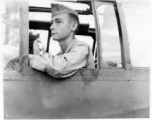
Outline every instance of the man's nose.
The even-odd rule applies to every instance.
[[[50,27],[50,30],[54,29],[54,24],[52,23]]]

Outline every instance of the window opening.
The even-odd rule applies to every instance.
[[[117,21],[115,13],[113,4],[108,4],[100,2],[96,2],[97,8],[97,13],[99,21],[101,34],[101,48],[103,62],[104,62],[110,67],[122,67],[121,59],[121,55],[120,40],[118,29]]]
[[[145,5],[145,6],[143,5],[123,4],[123,8],[125,17],[128,34],[129,42],[130,52],[131,62],[131,66],[134,67],[150,67],[150,39],[151,41],[150,32],[150,14],[149,7],[151,6]]]

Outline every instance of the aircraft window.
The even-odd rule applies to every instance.
[[[47,52],[49,52],[54,55],[55,55],[62,50],[61,49],[58,42],[53,40],[52,39],[48,34],[51,35],[48,33],[49,31],[49,28],[47,26],[51,25],[49,24],[51,19],[51,13],[43,12],[36,12],[30,11],[29,13],[29,17],[30,29],[35,29],[33,30],[36,36],[36,34],[38,34],[40,35],[40,39],[42,44],[46,51],[47,48]],[[94,16],[91,14],[87,15],[79,14],[80,26],[81,32],[80,29],[78,35],[76,35],[76,38],[81,41],[83,41],[89,44],[93,52],[94,46],[93,46],[95,39],[95,27]],[[72,3],[75,5],[74,7],[78,5],[79,6],[78,9],[73,8],[73,9],[78,10],[85,10],[89,8],[90,7],[86,4],[84,4]],[[71,4],[67,2],[63,2],[66,3],[64,4],[70,7],[74,5],[69,5]],[[31,42],[29,47],[32,49],[33,46],[34,48],[33,42]],[[49,37],[50,37],[49,46],[49,50],[47,44],[48,40],[48,36]],[[50,2],[49,0],[48,8],[50,8]],[[62,4],[62,2],[57,2],[60,4]],[[30,50],[29,52],[33,52],[34,51]],[[43,34],[42,31],[45,31]],[[34,6],[32,5],[28,4],[31,6]],[[39,30],[37,29],[41,29],[41,31]],[[33,5],[36,6],[38,5]],[[41,35],[44,34],[46,35]],[[46,38],[43,37],[45,36]],[[48,32],[46,32],[47,30]],[[41,17],[42,16],[44,17]]]
[[[117,21],[114,9],[114,6],[111,4],[105,4],[101,2],[96,2],[98,6],[97,7],[97,13],[100,25],[101,35],[101,41],[102,53],[102,57],[103,61],[107,63],[108,66],[113,67],[122,67],[121,60],[121,56],[120,41],[118,29]]]
[[[150,65],[150,44],[151,46],[150,41],[151,40],[150,33],[150,14],[149,7],[151,7],[147,5],[145,6],[143,5],[123,4],[123,8],[125,16],[125,19],[127,27],[128,34],[130,46],[131,64],[132,67],[149,67]]]
[[[19,9],[14,9],[10,7],[10,8],[7,7],[6,9],[8,10],[4,16],[3,15],[3,20],[1,28],[2,28],[2,51],[3,65],[3,69],[9,71],[18,71],[19,69],[19,49],[20,35],[19,28],[20,30],[19,26],[20,22],[19,11]],[[9,14],[9,10],[7,9],[11,9],[11,11]],[[17,6],[15,7],[13,8],[15,8],[19,7]]]

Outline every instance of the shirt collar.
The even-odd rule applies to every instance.
[[[66,53],[68,53],[73,47],[77,41],[76,37],[75,39],[72,40],[68,46],[65,52]],[[63,55],[63,51],[62,50],[57,54],[59,55]]]
[[[68,46],[65,52],[66,53],[67,53],[72,49],[75,44],[77,40],[76,38],[72,40]]]

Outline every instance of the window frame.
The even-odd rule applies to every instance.
[[[122,4],[120,3],[116,4],[115,5],[115,10],[116,16],[119,22],[118,23],[118,28],[119,28],[122,35],[121,40],[120,38],[121,50],[123,67],[126,69],[131,69],[131,59],[130,54],[129,41],[126,23],[124,13],[122,6]]]
[[[122,8],[122,4],[121,3],[117,3],[112,1],[107,2],[103,1],[100,2],[103,2],[105,4],[112,4],[114,8],[114,13],[115,11],[116,18],[118,29],[120,41],[121,56],[121,60],[123,65],[122,68],[127,69],[131,69],[131,64],[130,53],[129,44],[128,37],[127,28],[125,22],[125,18],[124,13]],[[100,40],[98,40],[100,51],[101,51],[99,55],[98,53],[98,57],[100,54],[100,59],[101,57],[100,61],[101,63],[102,57],[102,52],[101,47],[102,49],[102,43],[101,34],[98,34],[99,37],[97,38]],[[99,25],[97,27],[98,32],[99,31],[98,33],[102,33],[100,32],[101,30],[101,29]],[[96,15],[97,21],[99,24],[99,19],[97,15],[97,7],[96,10]],[[94,0],[94,4],[95,6],[95,2]],[[101,66],[100,67],[102,70]]]
[[[31,70],[33,69],[28,66],[28,56],[29,50],[27,49],[29,46],[29,20],[28,15],[29,11],[28,7],[29,7],[27,2],[23,2],[25,3],[21,4],[21,22],[20,31],[21,31],[20,35],[21,39],[20,44],[19,61],[20,67],[19,73],[21,73],[24,75],[29,75]],[[129,46],[128,36],[125,23],[125,19],[122,7],[123,6],[119,3],[112,2],[108,1],[110,2],[105,2],[103,3],[109,4],[113,4],[116,16],[118,28],[120,39],[121,56],[122,58],[123,68],[128,69],[132,68],[131,67],[131,64]],[[95,6],[95,1],[90,1],[94,17],[95,25],[95,35],[96,41],[94,50],[94,54],[97,54],[97,68],[95,69],[104,69],[102,68],[101,67],[102,57],[101,46],[102,48],[101,39],[101,34],[97,34],[100,33],[100,29],[99,22],[96,9]],[[49,35],[47,36],[50,36],[50,32],[49,30]],[[48,48],[47,46],[47,52],[48,50],[49,46]],[[121,17],[121,21],[120,19]],[[47,45],[49,45],[48,43]],[[49,40],[48,41],[49,43]]]
[[[26,72],[22,72],[28,67],[28,62],[29,46],[29,25],[28,14],[29,16],[28,11],[28,2],[22,2],[20,6],[21,6],[20,9],[20,13],[21,11],[20,16],[21,20],[20,29],[20,40],[19,55],[19,62],[20,68],[19,73],[24,73]]]

